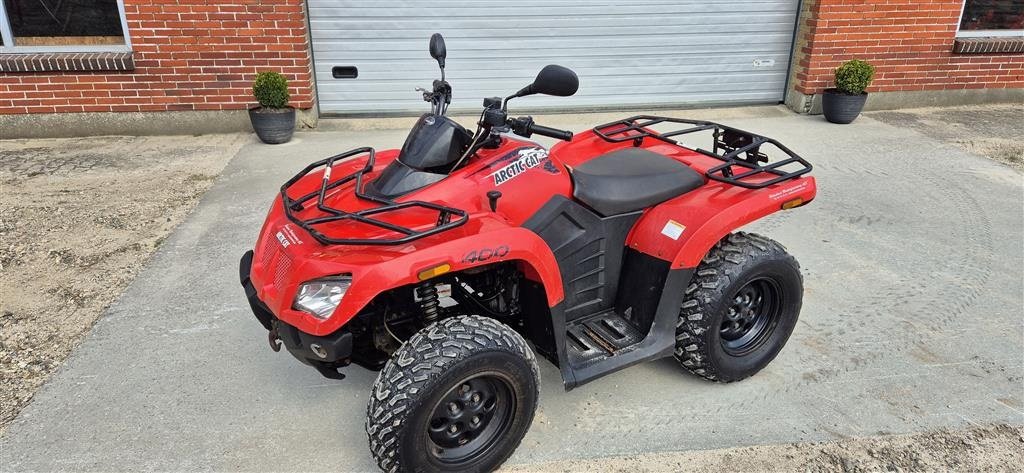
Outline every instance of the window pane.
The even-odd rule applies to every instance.
[[[116,0],[4,0],[8,17],[16,45],[22,46],[43,45],[87,45],[124,44],[120,15]]]
[[[963,15],[960,26],[960,30],[991,30],[1024,29],[1024,0],[966,0]]]

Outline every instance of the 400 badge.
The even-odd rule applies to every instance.
[[[484,248],[477,250],[473,250],[466,254],[462,259],[462,263],[470,263],[487,261],[493,258],[500,258],[508,255],[511,249],[506,245],[501,245],[493,248]]]

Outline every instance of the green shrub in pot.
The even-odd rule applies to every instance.
[[[865,61],[854,59],[844,63],[835,70],[835,88],[826,89],[823,95],[823,112],[827,120],[834,123],[846,124],[851,122],[859,115],[862,110],[867,98],[866,90],[873,79],[875,71],[875,67]]]
[[[289,96],[287,79],[278,72],[258,72],[253,84],[253,94],[260,106],[248,109],[252,125],[258,136],[263,143],[274,144],[285,143],[291,139],[295,126],[295,109],[288,106]]]

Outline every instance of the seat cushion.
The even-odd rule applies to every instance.
[[[574,197],[605,217],[642,209],[662,202],[704,185],[703,177],[688,166],[671,158],[640,148],[627,148],[598,156],[571,170],[574,183]]]

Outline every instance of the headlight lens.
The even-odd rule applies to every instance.
[[[293,306],[296,309],[310,313],[320,319],[327,319],[334,311],[340,303],[351,284],[352,280],[350,276],[341,276],[328,279],[307,282],[301,285],[296,295]]]

